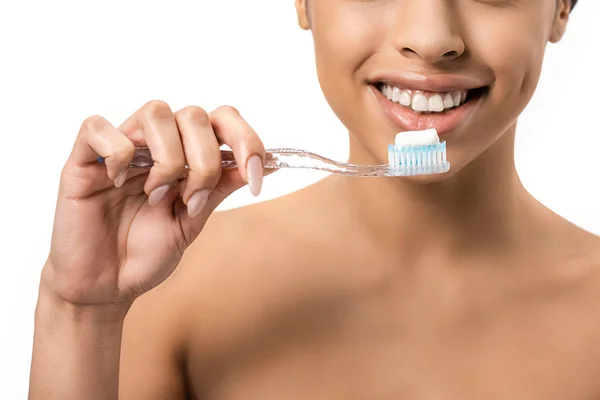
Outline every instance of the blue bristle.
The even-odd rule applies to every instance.
[[[388,150],[389,164],[393,167],[399,168],[399,175],[412,175],[434,173],[444,172],[449,169],[449,165],[446,160],[446,142],[430,145],[408,146],[398,147],[394,145],[389,145]]]

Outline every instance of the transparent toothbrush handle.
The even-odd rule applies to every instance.
[[[368,166],[356,165],[335,161],[304,150],[285,148],[277,148],[275,149],[267,149],[266,154],[264,167],[268,169],[291,168],[298,168],[311,169],[340,174],[356,176],[384,176],[389,174],[389,165]],[[131,168],[151,168],[154,162],[149,149],[145,147],[137,147],[135,153],[134,157],[130,165]],[[231,150],[221,150],[221,155],[223,168],[237,168],[237,163]]]
[[[335,161],[304,150],[287,148],[276,148],[274,149],[267,149],[264,167],[268,169],[293,168],[299,168],[317,170],[335,174],[360,177],[391,177],[425,175],[447,173],[451,165],[444,159],[441,163],[434,165],[410,165],[393,167],[388,164],[380,165],[358,165]],[[130,168],[150,168],[154,163],[149,149],[144,147],[136,148],[134,159],[130,164]],[[221,150],[223,168],[236,168],[237,164],[231,150]]]

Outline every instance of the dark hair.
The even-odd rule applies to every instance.
[[[571,0],[572,4],[572,9],[574,8],[577,3],[578,0]]]

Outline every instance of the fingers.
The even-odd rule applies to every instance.
[[[102,117],[98,116],[93,116],[88,118],[83,122],[71,153],[66,164],[63,172],[72,177],[76,178],[76,184],[70,184],[68,190],[70,190],[69,196],[85,196],[106,188],[107,184],[120,186],[125,182],[129,165],[134,155],[134,144],[122,133]],[[104,158],[104,165],[99,164],[97,160],[99,156]]]
[[[169,106],[164,102],[155,100],[147,103],[122,124],[120,129],[138,145],[143,145],[149,148],[154,162],[147,179],[144,189],[149,197],[148,201],[151,206],[158,204],[165,196],[173,185],[185,171],[186,159],[178,128],[173,114]]]
[[[187,181],[182,196],[183,202],[188,206],[188,213],[190,217],[195,217],[203,210],[209,196],[218,183],[221,176],[222,166],[219,144],[212,127],[208,114],[202,108],[190,106],[175,113],[175,119],[179,130],[188,167]]]
[[[148,196],[149,206],[155,206],[164,200],[165,207],[170,206],[176,197],[180,195],[190,217],[197,217],[207,205],[217,205],[232,192],[247,183],[255,196],[260,193],[264,174],[263,161],[265,157],[264,146],[256,133],[232,106],[220,107],[209,114],[200,107],[187,107],[175,113],[163,101],[150,101],[138,110],[117,129],[101,117],[90,117],[83,125],[71,158],[71,165],[85,165],[98,176],[104,165],[96,162],[98,156],[102,156],[109,176],[95,180],[95,184],[104,179],[118,187],[123,186],[127,178],[134,178],[143,172],[128,169],[134,154],[135,146],[147,146],[155,161],[147,176],[143,189]],[[220,144],[225,144],[232,149],[238,168],[234,170],[222,171]],[[117,191],[116,194],[130,193],[130,189]],[[142,180],[136,178],[136,189]]]
[[[207,206],[208,209],[213,210],[231,194],[240,188],[246,185],[246,182],[237,169],[224,169],[222,173],[221,179],[209,199]],[[277,171],[277,169],[265,169],[263,172],[263,176],[267,176]]]
[[[69,161],[74,165],[81,166],[97,161],[98,156],[104,158],[108,173],[108,176],[112,179],[116,179],[119,174],[128,168],[129,164],[133,158],[135,149],[133,144],[129,139],[103,118],[99,116],[92,116],[85,120],[82,125]]]
[[[249,185],[253,195],[257,196],[261,190],[263,178],[265,151],[264,145],[256,133],[240,115],[236,109],[230,106],[224,106],[217,109],[210,114],[211,123],[216,137],[219,142],[228,145],[233,151],[241,175]]]

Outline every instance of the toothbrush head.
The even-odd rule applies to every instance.
[[[394,176],[405,176],[438,174],[448,172],[450,168],[450,164],[446,161],[446,142],[441,142],[436,129],[427,129],[419,131],[405,131],[397,134],[395,140],[395,144],[389,146],[388,151],[389,165],[390,173]]]
[[[447,173],[450,169],[450,164],[446,158],[446,142],[443,142],[435,144],[406,146],[388,145],[389,170],[395,176],[408,176],[438,174]]]

